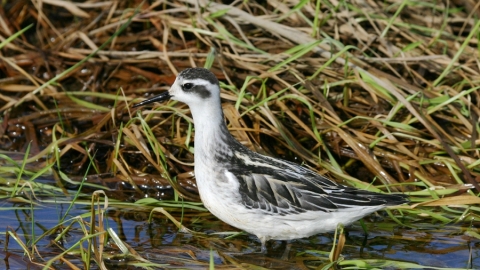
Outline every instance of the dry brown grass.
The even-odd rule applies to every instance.
[[[459,184],[459,180],[479,188],[474,167],[467,167],[478,159],[478,92],[475,87],[478,80],[478,56],[475,19],[475,9],[469,14],[463,13],[456,8],[430,3],[402,6],[400,2],[391,2],[383,6],[340,3],[321,3],[317,14],[314,2],[305,4],[296,10],[286,3],[274,1],[246,4],[238,1],[230,6],[213,3],[201,8],[191,1],[143,3],[137,15],[133,9],[116,2],[78,3],[46,1],[6,4],[1,23],[2,36],[6,38],[32,22],[36,26],[3,48],[1,69],[4,77],[1,83],[4,121],[3,130],[3,151],[24,150],[27,142],[32,142],[31,154],[36,155],[51,144],[51,134],[56,123],[58,135],[72,138],[59,144],[64,160],[71,160],[73,154],[78,164],[67,169],[69,174],[79,173],[87,160],[84,142],[94,151],[100,147],[101,159],[110,161],[100,166],[102,172],[117,174],[109,148],[113,146],[120,122],[128,120],[134,112],[127,109],[125,101],[166,88],[174,79],[178,71],[190,66],[203,66],[210,48],[215,48],[215,59],[212,69],[228,86],[222,94],[227,107],[235,102],[237,110],[226,109],[227,118],[240,140],[252,148],[290,159],[299,158],[315,168],[322,168],[320,159],[329,150],[347,172],[361,171],[357,178],[367,180],[375,176],[384,184],[415,182],[420,178],[431,187]],[[60,77],[55,77],[93,52],[133,15],[132,23],[127,29],[86,62]],[[183,123],[176,123],[173,140],[177,152],[189,138],[185,137]],[[156,127],[157,138],[170,136],[171,121],[162,121],[163,129]],[[126,168],[133,166],[142,171],[154,161],[136,165],[124,160],[120,162]],[[133,153],[126,146],[119,151]],[[173,158],[168,164],[176,168]],[[296,47],[296,52],[287,52]]]

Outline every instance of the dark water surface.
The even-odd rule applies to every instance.
[[[206,233],[208,235],[195,235],[180,232],[176,226],[161,214],[156,215],[151,225],[147,221],[150,212],[142,209],[109,207],[106,214],[106,228],[112,228],[120,237],[143,257],[151,261],[180,268],[196,268],[200,269],[208,267],[211,256],[218,266],[232,263],[257,265],[268,268],[289,269],[301,269],[298,262],[313,268],[327,262],[334,238],[334,233],[320,234],[309,238],[290,241],[270,241],[267,246],[269,251],[266,255],[258,253],[260,244],[256,237],[246,234],[235,235],[225,239],[233,234],[216,235],[215,232],[237,232],[237,230],[223,223],[208,213],[184,213],[183,217],[184,225],[195,231]],[[412,262],[431,267],[445,267],[466,268],[470,266],[474,269],[480,269],[480,241],[464,232],[466,228],[459,225],[451,225],[442,227],[429,224],[419,224],[417,229],[400,227],[397,223],[390,223],[389,217],[376,216],[365,219],[365,224],[370,234],[366,236],[359,222],[347,227],[347,238],[346,245],[341,254],[346,259],[382,259]],[[4,200],[0,202],[1,218],[0,245],[9,247],[2,251],[4,260],[0,260],[0,269],[37,269],[34,265],[28,264],[28,258],[23,256],[23,251],[19,244],[11,238],[7,246],[5,230],[14,230],[26,244],[35,239],[47,230],[55,226],[68,209],[69,204],[57,203],[42,203],[34,208],[33,215],[29,205],[14,204]],[[54,236],[46,236],[37,243],[37,247],[44,259],[49,259],[59,254],[62,250],[54,245]],[[72,228],[58,244],[66,248],[80,240],[84,235],[78,223],[70,220],[64,223],[65,227],[72,223]],[[67,220],[90,212],[90,205],[74,205],[70,211]],[[169,212],[179,221],[182,217],[180,211]],[[113,259],[109,263],[119,266],[120,261]],[[57,265],[61,269],[70,269],[65,265]],[[82,268],[81,261],[72,261]],[[84,221],[89,221],[90,217],[85,217]],[[107,246],[106,253],[110,252]]]

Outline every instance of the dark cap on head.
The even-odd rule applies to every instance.
[[[215,75],[210,71],[208,69],[202,68],[189,68],[182,71],[178,74],[178,77],[182,77],[189,80],[200,78],[208,81],[212,84],[219,84],[219,82]]]

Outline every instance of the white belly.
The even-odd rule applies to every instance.
[[[207,172],[202,172],[195,170],[199,192],[203,203],[210,212],[221,220],[235,227],[257,236],[262,239],[267,239],[286,240],[307,237],[319,233],[331,231],[335,230],[340,220],[345,225],[357,220],[366,215],[383,208],[382,206],[375,207],[357,208],[334,212],[308,211],[303,213],[282,215],[269,212],[259,209],[249,209],[244,206],[239,190],[239,185],[234,176],[227,172],[222,175],[211,171]]]

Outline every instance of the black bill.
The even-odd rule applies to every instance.
[[[172,97],[169,93],[168,91],[167,91],[163,93],[146,100],[143,101],[134,105],[133,104],[133,108],[139,107],[148,104],[155,102],[162,102],[162,101],[170,99]]]

